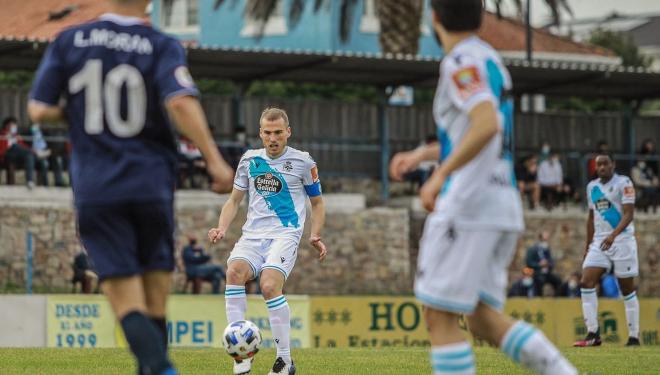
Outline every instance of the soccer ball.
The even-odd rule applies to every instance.
[[[262,337],[258,328],[252,321],[241,320],[229,324],[224,331],[222,341],[226,352],[235,359],[240,360],[246,359],[255,356],[260,348],[262,341]]]

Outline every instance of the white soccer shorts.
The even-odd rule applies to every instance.
[[[428,219],[425,225],[423,236],[421,240],[415,284],[415,295],[422,304],[435,309],[462,314],[471,314],[480,301],[501,312],[504,306],[508,281],[508,267],[514,254],[518,238],[518,232],[473,228],[475,229],[458,228],[446,221]]]
[[[599,248],[603,239],[594,240],[590,245],[586,256],[583,263],[583,268],[592,267],[603,268],[609,271],[614,266],[614,275],[618,278],[622,278],[637,277],[639,268],[638,261],[636,238],[632,237],[626,238],[616,238],[612,245],[608,250],[604,251]]]
[[[241,237],[234,247],[228,259],[227,264],[229,265],[232,261],[241,260],[245,261],[251,266],[254,278],[260,275],[261,271],[268,269],[273,269],[282,273],[286,280],[292,270],[296,262],[299,240],[287,238],[275,239],[248,239]]]

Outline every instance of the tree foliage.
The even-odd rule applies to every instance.
[[[652,58],[644,56],[640,53],[639,49],[630,35],[626,33],[601,29],[597,29],[590,35],[590,43],[610,50],[622,58],[622,64],[625,66],[637,66],[650,67],[652,63]]]

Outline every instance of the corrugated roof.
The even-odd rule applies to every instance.
[[[17,0],[3,2],[0,14],[0,36],[12,36],[16,38],[43,38],[50,39],[66,27],[91,20],[110,10],[110,5],[108,1],[88,0]],[[481,31],[478,35],[498,50],[515,51],[525,51],[525,26],[520,22],[507,18],[499,18],[491,13],[486,13]],[[614,56],[612,52],[601,48],[578,43],[562,38],[541,30],[534,30],[534,51],[605,56]],[[58,20],[49,20],[49,15],[54,12],[60,12],[68,7],[74,7],[70,13]]]
[[[322,53],[310,51],[257,48],[198,47],[187,46],[188,60],[193,76],[200,78],[226,79],[241,82],[266,79],[299,82],[338,83],[354,83],[379,86],[406,84],[421,87],[434,87],[437,82],[440,58],[403,55],[357,53]],[[578,63],[539,60],[527,61],[523,59],[507,58],[503,60],[510,71],[514,85],[514,94],[533,93],[562,96],[604,97],[628,99],[660,98],[660,75],[644,68],[613,66],[608,64]],[[19,39],[0,38],[0,69],[35,69],[48,42],[44,39],[30,38]]]

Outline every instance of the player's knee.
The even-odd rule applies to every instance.
[[[425,320],[428,328],[430,329],[434,327],[442,328],[443,327],[453,326],[458,324],[458,315],[453,313],[435,309],[431,308],[425,307],[423,311]]]
[[[597,284],[596,280],[593,280],[589,278],[587,278],[583,276],[580,283],[580,287],[586,289],[591,289],[595,288]]]
[[[262,278],[260,282],[261,291],[265,299],[268,300],[276,297],[282,294],[282,291],[277,281],[272,279]]]
[[[228,285],[244,285],[248,281],[249,277],[249,271],[239,268],[230,266],[226,273],[227,281]]]

